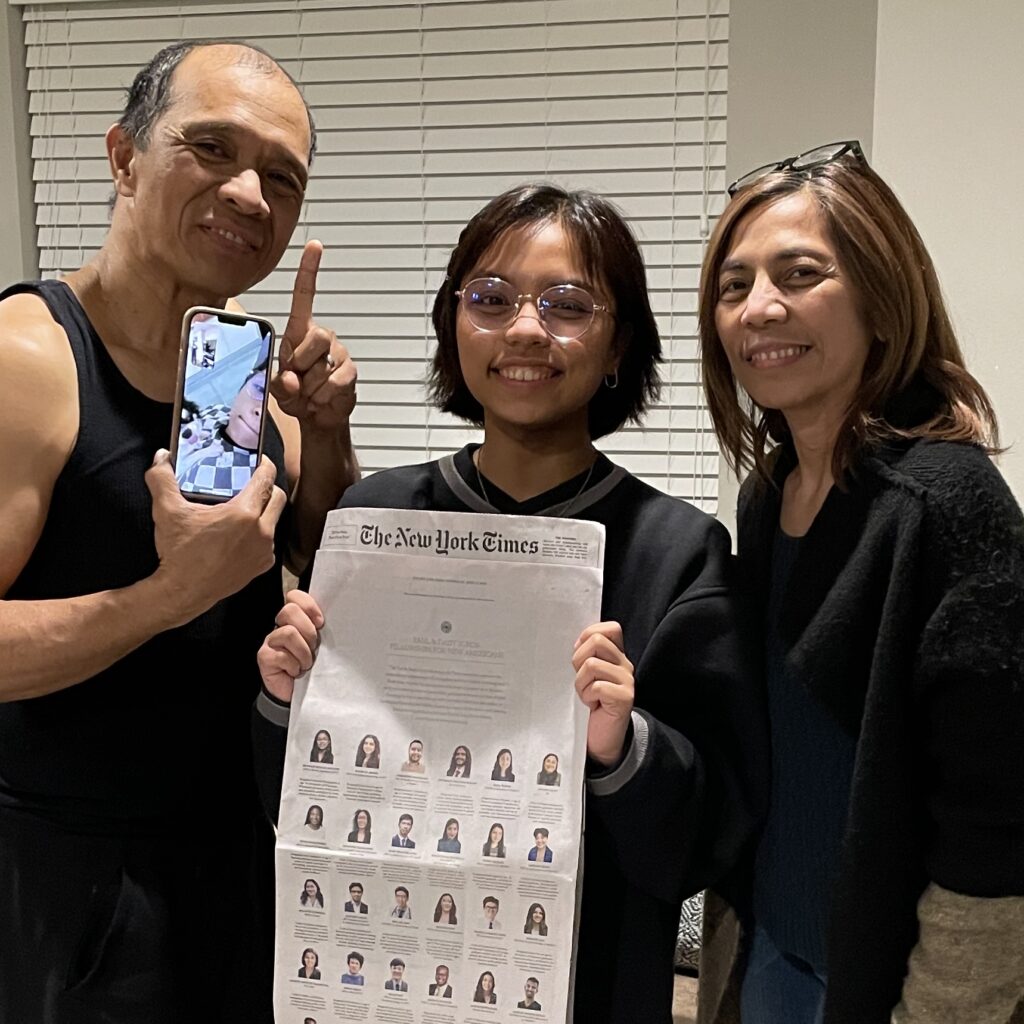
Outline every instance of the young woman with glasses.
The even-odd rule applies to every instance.
[[[930,258],[906,212],[854,143],[839,143],[754,171],[739,181],[710,241],[703,269],[699,315],[705,387],[722,449],[735,469],[754,468],[740,491],[739,560],[759,599],[772,734],[772,789],[768,819],[739,882],[707,895],[700,1020],[752,1024],[911,1024],[942,1019],[1006,1024],[1024,992],[1024,519],[988,455],[997,450],[996,422],[988,397],[965,368]]]
[[[575,993],[574,1019],[590,1023],[669,1020],[673,993],[672,965],[681,899],[712,881],[733,858],[755,825],[765,780],[762,711],[734,588],[728,533],[709,516],[643,483],[596,451],[592,441],[640,418],[657,391],[661,348],[637,243],[614,206],[596,195],[539,185],[516,188],[489,202],[463,230],[434,303],[433,320],[438,342],[429,389],[435,405],[483,428],[483,441],[439,461],[378,473],[346,492],[344,505],[576,517],[602,522],[607,528],[602,621],[585,630],[565,660],[573,665],[580,697],[589,708],[586,857]],[[310,666],[322,615],[307,593],[293,592],[258,656],[266,688],[260,707],[280,721],[294,677]],[[283,752],[283,727],[265,743]],[[275,729],[257,715],[257,730],[271,735]],[[278,778],[269,787],[271,807],[279,790]]]

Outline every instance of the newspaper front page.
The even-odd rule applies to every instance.
[[[580,847],[587,713],[573,689],[572,645],[582,629],[600,619],[604,534],[601,524],[563,519],[347,508],[330,514],[310,589],[326,617],[314,670],[297,682],[290,721],[277,850],[277,938],[275,1004],[277,1024],[371,1021],[392,1024],[492,1024],[503,1021],[566,1021],[569,1012]]]

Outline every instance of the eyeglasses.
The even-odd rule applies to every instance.
[[[797,174],[804,174],[808,177],[817,169],[850,155],[866,167],[867,163],[858,139],[827,144],[786,159],[759,167],[745,174],[728,186],[728,193],[730,197],[740,190],[769,174],[784,170]]]
[[[608,312],[609,306],[597,304],[591,294],[583,288],[569,284],[552,286],[535,296],[529,293],[517,293],[512,285],[502,279],[492,277],[471,280],[455,294],[461,301],[470,322],[480,331],[492,332],[504,329],[511,325],[520,313],[524,299],[530,299],[536,307],[539,321],[549,336],[558,341],[578,340],[590,328],[597,313]]]

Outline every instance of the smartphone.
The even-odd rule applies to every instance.
[[[176,479],[183,495],[191,500],[213,503],[229,500],[246,486],[262,455],[274,337],[273,326],[265,319],[209,307],[192,307],[184,315],[170,451]]]

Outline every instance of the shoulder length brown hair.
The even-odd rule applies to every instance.
[[[737,224],[750,212],[801,190],[811,196],[824,218],[841,263],[855,287],[873,341],[859,387],[837,435],[832,461],[833,479],[842,483],[866,446],[899,438],[928,438],[978,443],[991,453],[998,450],[998,429],[992,404],[979,383],[968,373],[944,303],[932,260],[910,218],[890,187],[867,165],[849,157],[815,168],[813,175],[781,171],[765,175],[737,193],[721,217],[711,237],[703,263],[700,287],[699,328],[703,380],[711,416],[724,455],[735,472],[751,467],[768,479],[770,442],[784,442],[790,434],[781,412],[761,407],[740,391],[717,333],[715,321],[721,266],[729,251]]]

